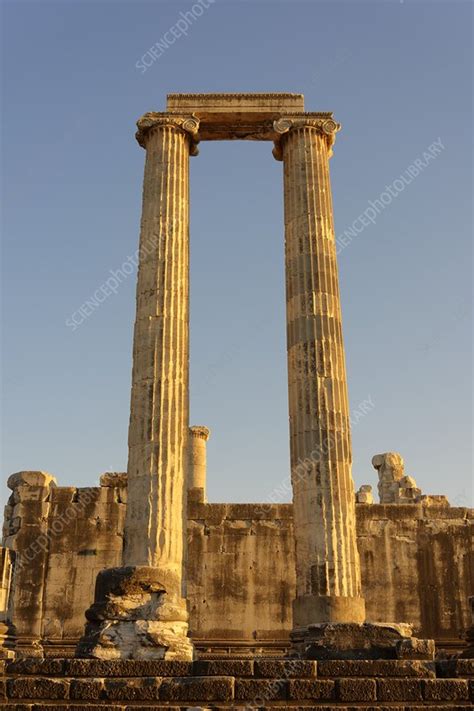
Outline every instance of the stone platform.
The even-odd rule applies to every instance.
[[[176,711],[234,709],[238,710],[272,708],[353,711],[357,709],[395,711],[414,711],[430,708],[466,711],[473,708],[474,690],[474,660],[452,660],[448,662],[405,661],[395,660],[369,661],[322,661],[262,659],[184,662],[172,661],[113,661],[70,659],[26,659],[1,663],[4,673],[0,683],[0,706],[8,711],[83,711],[91,709],[105,709],[119,711],[172,709]]]

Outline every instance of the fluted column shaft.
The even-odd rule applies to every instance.
[[[294,604],[294,627],[321,622],[361,622],[364,618],[364,602],[361,596],[360,566],[356,540],[355,505],[351,468],[352,459],[348,400],[329,169],[329,159],[332,142],[324,132],[313,126],[303,124],[289,129],[285,124],[279,148],[284,164],[286,293],[290,441],[296,549],[297,597]]]
[[[128,499],[125,529],[124,565],[144,565],[160,568],[166,576],[167,589],[180,593],[182,577],[185,510],[185,482],[189,408],[188,395],[189,348],[189,174],[190,134],[178,123],[170,119],[159,122],[141,138],[146,150],[137,293],[137,305],[134,335],[128,470]]]
[[[189,437],[190,435],[188,454],[188,481],[187,486],[188,492],[192,491],[194,492],[199,491],[203,501],[206,501],[207,456],[207,444],[210,434],[210,430],[204,426],[193,426],[189,428]]]

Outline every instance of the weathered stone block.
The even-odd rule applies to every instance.
[[[194,509],[198,515],[197,518],[204,520],[207,525],[220,525],[226,517],[227,513],[227,504],[193,504]]]
[[[472,509],[466,507],[434,506],[423,506],[423,513],[425,518],[433,520],[451,520],[455,521],[460,519],[465,520],[472,518]]]
[[[396,649],[397,657],[400,659],[414,660],[418,659],[425,660],[430,660],[434,659],[435,653],[435,644],[433,639],[425,639],[411,638],[399,642]]]
[[[113,488],[120,487],[127,488],[127,472],[104,472],[100,477],[99,481],[101,487],[111,487]]]
[[[376,681],[374,679],[352,678],[347,678],[345,679],[338,679],[336,682],[336,692],[337,698],[341,701],[375,701],[377,697]]]
[[[159,691],[161,684],[161,678],[153,677],[141,677],[143,678],[113,679],[104,679],[104,686],[103,697],[112,700],[131,700],[135,701],[142,700],[155,700],[159,698]]]
[[[203,502],[200,502],[192,500],[188,500],[187,505],[187,510],[188,520],[197,521],[204,521],[206,513],[208,504]]]
[[[313,679],[290,679],[288,682],[288,699],[297,700],[313,699],[322,700],[331,700],[335,699],[335,685],[334,681]]]
[[[188,489],[187,496],[188,502],[193,502],[200,503],[204,502],[205,498],[205,492],[204,488],[200,487],[193,487]]]
[[[99,496],[97,504],[97,507],[100,512],[105,514],[110,513],[115,509],[118,503],[118,498],[117,489],[114,487],[101,487],[99,491]]]
[[[23,501],[15,505],[13,509],[11,522],[13,526],[19,528],[20,526],[31,525],[37,526],[42,520],[45,520],[48,514],[50,505],[49,502],[39,501],[31,501],[25,502]],[[16,523],[16,519],[19,519],[20,523]]]
[[[265,505],[257,503],[253,504],[248,504],[241,503],[237,504],[227,504],[226,518],[231,521],[240,521],[244,520],[250,522],[260,518],[266,518],[261,513]],[[276,506],[271,508],[271,513],[278,519],[280,512],[278,507]]]
[[[229,660],[223,659],[221,660],[202,660],[194,662],[193,667],[193,673],[197,676],[223,676],[246,677],[253,676],[254,670],[254,660]]]
[[[22,484],[15,488],[9,500],[9,502],[14,508],[18,506],[27,506],[31,503],[42,501],[46,501],[50,496],[50,489],[45,487],[32,487]]]
[[[71,659],[65,661],[65,674],[72,677],[78,676],[101,677],[168,677],[177,676],[181,677],[192,673],[192,663],[174,660],[107,660],[85,659]]]
[[[255,659],[255,675],[264,678],[289,678],[312,677],[316,677],[317,662],[308,660],[261,660]]]
[[[13,660],[6,662],[6,670],[7,674],[24,675],[44,675],[53,676],[62,674],[64,667],[64,659],[49,659],[25,658],[23,659]]]
[[[234,699],[242,701],[246,701],[253,704],[263,706],[267,701],[274,700],[281,700],[287,698],[288,681],[284,679],[235,679],[235,694]]]
[[[409,677],[434,678],[436,675],[434,662],[391,660],[331,660],[318,662],[318,677],[364,677],[368,678],[375,677]]]
[[[380,520],[385,520],[393,522],[402,521],[408,521],[410,522],[422,519],[424,518],[424,508],[420,505],[415,503],[409,504],[400,503],[396,505],[390,504],[374,504],[370,511],[373,517]]]
[[[423,699],[423,681],[410,679],[392,679],[388,680],[377,680],[377,694],[379,699],[385,701],[418,701]]]
[[[356,503],[361,504],[373,504],[374,502],[372,490],[372,485],[362,485],[356,493],[355,495]]]
[[[56,478],[47,472],[39,471],[20,471],[10,475],[7,480],[7,485],[12,491],[20,486],[24,486],[44,488],[51,486],[56,486]]]
[[[412,630],[410,625],[401,623],[380,624],[365,622],[360,624],[354,623],[324,623],[310,624],[306,627],[294,629],[291,634],[292,647],[299,655],[308,659],[319,660],[368,660],[395,659],[401,642],[411,638]],[[344,605],[358,604],[359,598],[342,598]],[[423,649],[416,649],[417,659],[422,653]],[[312,601],[308,595],[306,603],[309,608]],[[296,601],[305,599],[300,597]]]
[[[429,506],[450,506],[448,498],[444,495],[421,495],[419,501],[422,505]]]
[[[446,679],[425,680],[423,693],[426,700],[435,701],[444,701],[467,700],[469,699],[469,694],[468,681],[459,679],[454,680]]]
[[[69,696],[69,682],[64,680],[35,677],[28,677],[26,678],[9,679],[7,685],[7,694],[10,699],[62,699],[67,699]]]
[[[92,701],[100,698],[104,689],[104,679],[80,679],[78,680],[72,680],[70,687],[70,698],[74,699]]]
[[[68,506],[72,504],[75,500],[77,488],[75,487],[58,487],[51,490],[50,499],[53,516],[60,516]]]
[[[160,700],[167,701],[231,701],[234,697],[234,679],[231,677],[223,677],[215,676],[211,678],[203,677],[186,677],[166,678],[162,680],[159,695]]]

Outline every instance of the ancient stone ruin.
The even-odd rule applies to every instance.
[[[376,455],[371,462],[378,475],[379,504],[374,502],[371,484],[353,490],[350,424],[328,159],[340,126],[328,112],[306,112],[302,94],[170,94],[166,111],[146,113],[138,122],[137,140],[146,152],[137,291],[127,473],[104,473],[97,488],[60,487],[50,473],[24,470],[8,478],[11,494],[5,513],[0,592],[3,679],[0,698],[9,710],[106,708],[110,709],[331,708],[455,708],[470,708],[473,636],[469,596],[472,586],[472,509],[450,505],[444,496],[423,495],[396,452]],[[273,156],[283,163],[285,236],[291,504],[209,504],[206,493],[206,448],[210,432],[205,426],[189,426],[189,157],[197,155],[199,141],[232,139],[273,141]]]

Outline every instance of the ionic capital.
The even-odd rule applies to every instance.
[[[189,429],[191,436],[197,438],[202,439],[208,441],[210,435],[210,431],[208,427],[202,426],[191,426]]]
[[[313,118],[303,116],[299,117],[283,117],[273,122],[274,131],[281,136],[275,142],[273,153],[274,157],[278,160],[283,160],[282,145],[281,140],[284,135],[300,129],[313,129],[318,133],[326,137],[329,151],[329,158],[332,154],[332,147],[335,141],[336,134],[341,128],[341,124],[334,121],[334,119],[329,117],[321,118]]]
[[[170,127],[187,134],[190,138],[190,155],[198,155],[198,150],[197,145],[199,141],[198,135],[199,127],[199,119],[193,115],[172,115],[164,113],[152,112],[146,112],[137,122],[138,130],[135,135],[138,142],[145,149],[147,137],[156,130],[161,128]]]

